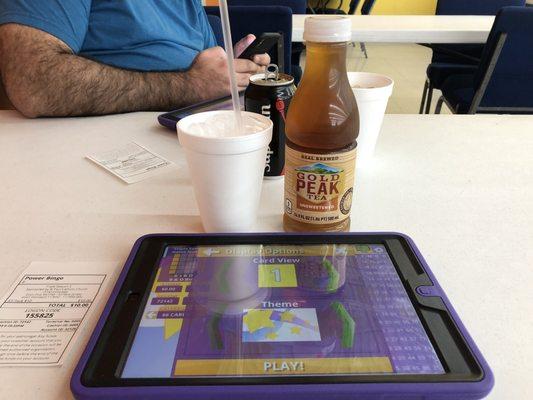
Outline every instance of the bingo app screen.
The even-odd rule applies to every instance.
[[[210,377],[313,375],[394,374],[440,374],[445,372],[385,249],[382,245],[299,245],[174,246],[166,247],[122,372],[122,378]]]

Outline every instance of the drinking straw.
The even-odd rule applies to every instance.
[[[234,57],[231,33],[228,11],[227,0],[219,0],[219,4],[221,17],[223,34],[229,72],[231,93],[232,101],[235,117],[237,133],[241,134],[243,129],[242,126],[242,120],[239,96],[236,80],[236,77],[234,65]]]

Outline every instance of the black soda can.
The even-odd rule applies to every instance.
[[[277,178],[282,177],[284,173],[285,155],[285,120],[290,102],[296,90],[293,77],[289,75],[278,72],[278,67],[274,64],[270,64],[265,73],[258,74],[250,76],[250,82],[245,92],[245,110],[263,115],[269,117],[273,123],[272,141],[269,145],[267,152],[267,156],[264,174],[265,178]]]

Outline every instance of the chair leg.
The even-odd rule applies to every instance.
[[[361,42],[360,45],[361,50],[364,54],[364,56],[367,60],[368,58],[368,56],[365,43]]]
[[[426,103],[425,114],[429,114],[432,102],[433,88],[433,86],[430,81],[429,83],[428,92],[427,102]]]
[[[427,79],[425,80],[422,98],[419,111],[419,114],[423,114],[425,104],[429,86],[429,83]]]
[[[441,96],[438,101],[435,110],[435,114],[440,114],[441,112],[442,106],[444,102],[444,98],[445,97]]]

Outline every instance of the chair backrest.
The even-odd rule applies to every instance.
[[[438,0],[437,4],[436,13],[438,15],[495,15],[502,7],[509,6],[525,6],[525,0]]]
[[[365,0],[361,8],[361,14],[364,15],[369,15],[374,5],[376,0]]]
[[[474,86],[477,96],[473,100],[479,102],[479,111],[483,111],[483,107],[496,108],[501,108],[501,111],[520,112],[519,108],[530,108],[529,113],[533,113],[533,7],[504,7],[498,13],[483,52],[479,67],[474,78]]]
[[[229,14],[232,36],[234,44],[243,37],[250,33],[258,36],[265,32],[282,32],[284,37],[283,49],[285,70],[290,73],[291,58],[292,44],[291,46],[292,30],[292,12],[291,8],[282,6],[231,6],[229,9]],[[220,16],[220,11],[218,7],[205,7],[206,14]],[[278,61],[273,58],[276,56],[275,52],[270,54],[274,62]]]
[[[349,5],[349,9],[348,14],[353,15],[354,15],[360,2],[360,0],[351,0]]]
[[[525,6],[525,0],[438,0],[436,11],[436,15],[496,15],[501,8],[507,6]],[[482,44],[447,44],[438,46],[476,58],[480,58],[484,47]],[[468,63],[467,61],[442,53],[437,50],[433,50],[432,62],[457,63]],[[471,62],[474,66],[477,63]]]
[[[228,0],[228,5],[231,6],[282,6],[291,8],[293,14],[306,14],[307,0]]]
[[[207,17],[216,39],[218,46],[224,47],[224,43],[222,25],[220,17],[216,15],[208,14]]]

